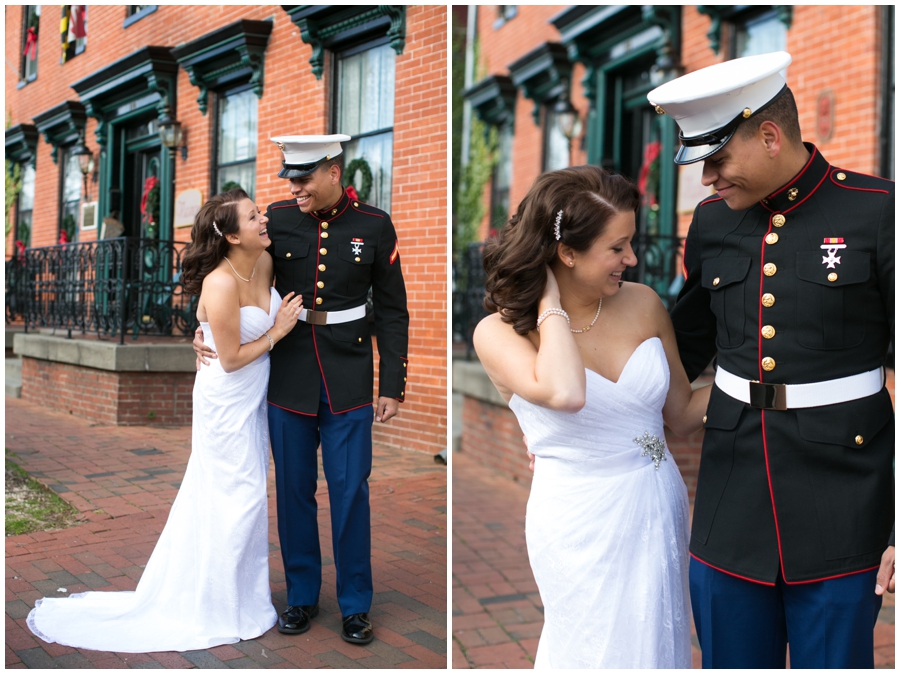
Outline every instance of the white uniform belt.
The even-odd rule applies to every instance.
[[[330,325],[344,323],[363,318],[366,316],[366,305],[362,305],[350,309],[335,311],[324,311],[301,309],[298,320],[306,322],[313,325]]]
[[[716,372],[715,383],[724,393],[755,408],[781,410],[816,407],[836,404],[862,398],[878,393],[884,385],[884,373],[881,367],[864,373],[826,381],[804,384],[768,384],[741,378],[719,367]]]

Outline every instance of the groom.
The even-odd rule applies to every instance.
[[[278,177],[288,179],[293,199],[272,203],[266,212],[277,290],[283,296],[294,290],[305,300],[299,323],[272,351],[268,398],[269,428],[275,466],[278,528],[287,586],[287,608],[279,617],[278,630],[286,634],[306,633],[318,611],[322,566],[317,525],[317,457],[320,444],[329,500],[338,601],[343,615],[342,638],[349,643],[366,644],[375,638],[368,616],[373,594],[368,478],[372,467],[372,419],[384,423],[396,415],[405,395],[409,319],[397,237],[389,214],[349,196],[342,186],[343,169],[342,143],[351,139],[345,135],[273,137],[284,157]],[[374,327],[379,351],[379,396],[373,413],[373,349],[365,299],[371,287],[374,307]]]
[[[657,113],[673,116],[681,129],[677,165],[703,161],[702,183],[718,192],[697,205],[685,244],[684,263],[687,279],[672,314],[682,361],[692,380],[716,357],[717,372],[707,414],[691,536],[691,598],[704,667],[784,668],[786,643],[790,642],[790,667],[873,668],[873,628],[885,590],[893,592],[893,486],[894,426],[891,400],[883,382],[884,357],[894,334],[894,182],[831,166],[815,146],[801,141],[796,103],[782,75],[792,59],[785,51],[721,63],[668,82],[647,94]]]

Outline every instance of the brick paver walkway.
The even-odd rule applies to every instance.
[[[452,668],[532,668],[543,620],[542,605],[528,562],[525,539],[525,509],[530,487],[516,482],[509,477],[479,463],[465,452],[455,452],[452,458],[453,487],[452,634]],[[878,668],[894,668],[894,596],[888,594],[875,629],[875,663]],[[696,639],[692,632],[694,668],[700,668],[700,654]]]
[[[308,633],[284,636],[273,629],[257,639],[195,652],[138,654],[98,652],[45,643],[32,635],[24,620],[37,599],[90,590],[133,590],[162,530],[185,469],[190,449],[190,428],[126,427],[99,426],[16,399],[6,398],[6,447],[17,455],[16,462],[80,510],[81,524],[68,529],[6,538],[6,668],[292,668],[296,667],[383,668],[446,668],[446,642],[446,469],[429,455],[376,446],[370,483],[375,594],[371,615],[377,640],[366,646],[349,645],[340,638],[340,612],[336,599],[334,566],[326,557],[319,613]],[[274,469],[269,469],[270,569],[273,603],[279,612],[286,607],[286,590],[276,528]],[[331,551],[327,490],[321,471],[318,494],[323,555]]]

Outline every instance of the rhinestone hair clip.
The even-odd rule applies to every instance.
[[[222,232],[220,231],[215,221],[213,221],[212,225],[215,232],[219,237],[223,236]]]
[[[563,215],[564,211],[560,210],[557,214],[554,226],[554,235],[556,240],[559,241],[561,237],[560,230],[560,225]]]

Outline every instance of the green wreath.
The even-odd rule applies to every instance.
[[[345,187],[353,184],[358,170],[362,175],[362,181],[361,186],[356,190],[360,201],[368,202],[373,182],[373,176],[368,162],[362,157],[358,157],[350,162],[345,173]]]

